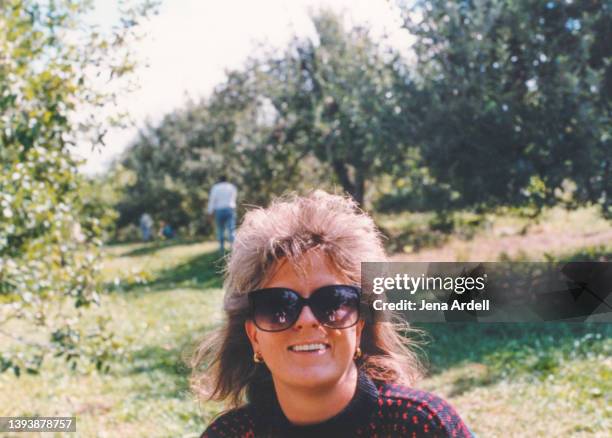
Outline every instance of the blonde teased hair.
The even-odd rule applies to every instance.
[[[244,327],[249,312],[247,294],[262,285],[278,261],[285,259],[299,269],[301,256],[313,248],[323,251],[339,271],[357,284],[361,283],[361,261],[387,261],[379,232],[370,216],[363,212],[351,198],[316,190],[304,196],[293,194],[275,199],[267,209],[260,208],[249,211],[238,230],[233,248],[226,270],[224,308],[227,317],[222,326],[212,334],[207,334],[191,359],[192,372],[191,387],[201,400],[228,400],[231,408],[239,406],[261,391],[273,391],[270,372],[266,367],[252,362],[253,351]],[[366,319],[362,334],[360,347],[363,354],[356,364],[376,383],[386,382],[410,385],[422,375],[422,367],[414,351],[415,343],[404,335],[410,330],[407,325],[396,322],[377,322]],[[364,294],[363,301],[369,303],[373,297]]]

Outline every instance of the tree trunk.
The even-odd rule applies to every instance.
[[[356,180],[354,185],[355,189],[352,195],[357,203],[358,203],[359,207],[363,209],[365,207],[363,206],[365,191],[365,179],[362,172],[357,171],[355,178]]]
[[[352,195],[353,195],[355,189],[354,185],[350,179],[346,165],[342,161],[338,160],[332,160],[332,166],[336,175],[338,178],[344,190]]]
[[[365,190],[365,179],[362,172],[356,171],[355,174],[355,182],[351,181],[348,170],[344,162],[337,160],[333,160],[332,166],[336,175],[342,186],[344,191],[351,195],[361,209],[363,205]]]

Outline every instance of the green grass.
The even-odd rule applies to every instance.
[[[199,403],[188,389],[189,371],[183,359],[196,344],[222,317],[221,263],[216,253],[216,243],[178,242],[118,245],[106,248],[107,257],[103,269],[104,279],[111,293],[104,296],[102,308],[90,310],[92,316],[106,314],[112,317],[109,328],[117,334],[117,354],[107,374],[90,372],[84,367],[71,372],[58,358],[45,361],[40,375],[22,375],[19,379],[9,373],[0,374],[0,415],[74,415],[78,416],[77,437],[197,437],[222,406],[214,403]],[[603,324],[432,324],[426,326],[430,342],[423,347],[429,359],[430,373],[419,385],[448,399],[480,437],[497,436],[609,436],[611,422],[610,395],[612,391],[612,326]],[[599,257],[608,247],[587,248],[567,254],[553,254],[555,258],[588,256]]]
[[[113,293],[104,296],[101,308],[90,310],[91,315],[109,315],[113,318],[108,328],[114,332],[120,349],[107,374],[89,372],[83,368],[71,371],[59,360],[51,358],[45,362],[40,375],[23,375],[18,379],[10,373],[0,374],[0,415],[76,415],[78,419],[78,436],[146,436],[150,437],[199,436],[211,415],[219,411],[220,405],[198,403],[190,392],[188,386],[189,370],[184,359],[207,331],[220,321],[222,292],[219,271],[221,265],[212,243],[199,244],[114,246],[107,249],[108,257],[102,272]]]
[[[422,383],[423,388],[444,396],[455,406],[475,433],[480,436],[596,436],[601,437],[608,436],[612,422],[610,399],[612,392],[612,324],[537,323],[529,324],[456,324],[422,324],[418,327],[427,331],[429,343],[425,349],[429,358],[430,374]]]

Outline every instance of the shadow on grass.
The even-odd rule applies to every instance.
[[[389,254],[402,253],[406,251],[406,247],[410,247],[410,251],[418,251],[427,248],[434,248],[442,246],[448,240],[449,234],[436,230],[432,230],[427,226],[416,224],[412,224],[400,231],[393,231],[380,225],[378,227],[386,238],[384,243],[385,249]]]
[[[156,279],[149,283],[148,286],[151,290],[162,290],[179,287],[187,287],[200,289],[219,288],[222,286],[222,271],[224,267],[224,261],[219,256],[218,251],[213,251],[198,255],[175,267],[160,272]]]
[[[407,246],[413,253],[428,248],[438,248],[444,245],[448,241],[449,235],[438,231],[432,231],[414,233],[413,231],[407,231],[393,237],[389,237],[385,246],[388,252],[392,254],[405,252]]]
[[[106,285],[107,290],[115,291],[130,292],[136,291],[145,292],[157,292],[172,289],[182,288],[201,289],[221,288],[223,280],[223,271],[225,262],[219,255],[218,251],[210,251],[193,257],[178,265],[168,269],[161,270],[154,275],[153,279],[145,283],[135,283],[123,284],[118,289],[112,282]]]
[[[430,372],[434,375],[461,365],[466,365],[463,375],[456,379],[451,390],[452,395],[458,395],[474,388],[490,385],[507,377],[520,375],[535,378],[543,378],[553,373],[566,360],[577,359],[609,354],[612,336],[612,324],[592,323],[533,323],[497,324],[451,323],[449,324],[417,324],[417,328],[426,330],[429,343],[423,347],[429,363]]]
[[[138,350],[132,355],[133,364],[129,374],[150,373],[156,371],[161,371],[165,374],[179,376],[184,376],[188,373],[188,368],[182,359],[181,354],[186,345],[178,348],[167,347],[156,345],[152,345]]]
[[[456,378],[452,383],[449,393],[449,397],[454,397],[459,396],[476,388],[483,388],[494,384],[500,380],[500,376],[490,372],[490,369],[485,365],[481,364],[471,363],[461,368],[461,375]]]
[[[591,261],[608,262],[612,262],[612,246],[600,245],[583,248],[572,253],[564,254],[557,259],[562,262]]]
[[[202,242],[201,240],[187,239],[176,238],[166,240],[154,241],[150,243],[144,244],[140,247],[126,252],[119,255],[119,257],[134,257],[152,254],[162,249],[176,246],[180,246],[197,244]]]
[[[151,377],[154,382],[145,384],[139,389],[139,396],[145,398],[181,398],[185,393],[189,391],[189,375],[190,371],[187,365],[182,358],[183,350],[180,348],[165,348],[161,346],[148,346],[133,353],[131,366],[127,369],[127,374],[132,375],[138,375],[143,374]]]
[[[143,398],[179,398],[189,391],[189,376],[191,372],[188,362],[191,355],[202,338],[202,333],[207,333],[215,326],[206,326],[194,331],[194,336],[177,339],[167,344],[161,345],[148,345],[132,353],[129,367],[125,368],[125,373],[133,376],[142,374],[153,377],[154,383],[150,385],[144,385],[141,389]]]

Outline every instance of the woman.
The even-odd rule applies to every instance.
[[[192,385],[198,395],[210,400],[229,400],[233,408],[214,420],[201,437],[272,437],[439,436],[467,437],[472,436],[453,408],[437,396],[409,387],[420,374],[420,367],[407,339],[401,336],[393,324],[386,322],[374,322],[368,316],[368,297],[359,289],[361,261],[386,261],[379,233],[370,217],[359,210],[354,202],[346,198],[317,191],[304,197],[292,196],[276,200],[269,208],[249,211],[237,233],[234,249],[228,263],[225,285],[225,324],[215,335],[201,345],[194,357]]]

